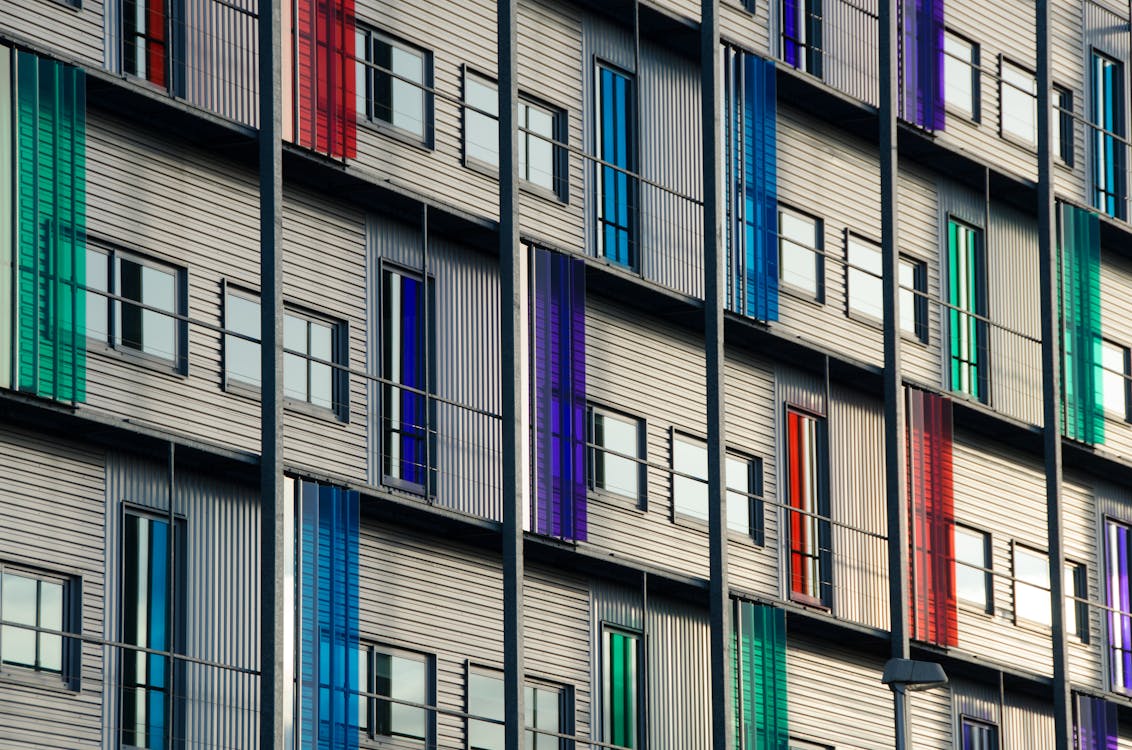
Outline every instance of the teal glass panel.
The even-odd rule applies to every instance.
[[[1104,444],[1103,348],[1100,311],[1100,258],[1099,219],[1094,213],[1063,203],[1061,207],[1058,252],[1058,282],[1062,356],[1062,427],[1064,436],[1090,444]]]
[[[19,51],[16,61],[16,141],[18,169],[17,295],[18,332],[16,381],[19,388],[46,398],[76,402],[85,400],[85,195],[85,79],[81,70]]]
[[[604,641],[603,706],[604,714],[604,742],[633,750],[638,747],[637,666],[639,638],[635,635],[606,629]]]
[[[786,627],[784,610],[742,601],[736,603],[733,643],[734,699],[737,747],[743,750],[787,750],[789,746],[786,657]]]

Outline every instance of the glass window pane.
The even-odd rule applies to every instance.
[[[525,112],[525,126],[531,133],[523,133],[520,141],[525,146],[520,148],[520,172],[527,181],[552,191],[555,190],[553,152],[554,118],[551,113],[535,106],[525,104],[521,106]]]
[[[358,674],[358,687],[360,692],[364,693],[373,692],[369,663],[369,647],[359,646],[356,650],[356,655]],[[370,698],[365,695],[359,695],[357,708],[358,718],[358,725],[361,730],[368,732],[369,728],[369,712]]]
[[[726,522],[729,529],[745,534],[750,532],[750,499],[746,493],[751,493],[750,481],[751,477],[750,461],[734,456],[727,456],[726,461],[726,484],[728,489],[736,492],[727,492],[727,515]]]
[[[1001,86],[1002,130],[1028,142],[1035,141],[1036,97],[1036,83],[1033,75],[1003,60]]]
[[[285,352],[283,357],[284,373],[284,394],[288,398],[306,401],[308,397],[307,384],[307,366],[308,360],[299,355]],[[307,321],[292,315],[284,315],[283,345],[285,349],[304,353],[308,353],[307,336]]]
[[[945,61],[944,66],[944,78],[945,100],[947,105],[969,115],[974,115],[973,56],[973,45],[950,34],[946,34],[944,42]]]
[[[1048,557],[1044,554],[1016,546],[1014,558],[1015,572],[1015,616],[1046,625],[1051,624]]]
[[[916,326],[918,299],[914,291],[917,287],[916,265],[911,261],[901,259],[899,265],[899,289],[900,325],[901,331],[913,335],[917,335],[917,324]]]
[[[335,408],[333,391],[334,373],[333,368],[326,364],[311,362],[310,367],[310,387],[309,399],[312,404],[326,408]],[[333,349],[333,336],[334,328],[329,324],[311,321],[310,326],[310,339],[311,356],[328,361],[335,361]]]
[[[498,166],[498,121],[495,117],[465,108],[465,154],[467,159],[474,159],[493,166]],[[498,106],[496,85],[467,74],[465,78],[465,95],[467,104],[492,115],[497,115]]]
[[[109,330],[108,325],[108,315],[109,303],[107,297],[89,290],[85,295],[86,319],[87,335],[105,342],[108,341]],[[86,284],[90,289],[105,292],[109,292],[109,257],[104,253],[88,248],[86,254]]]
[[[229,380],[258,386],[260,382],[260,356],[258,343],[244,339],[226,335],[225,359],[226,371]],[[227,329],[258,339],[260,334],[260,313],[258,300],[253,300],[229,293],[226,298],[225,319]]]
[[[678,435],[673,438],[673,449],[672,463],[674,471],[696,476],[699,480],[673,474],[672,484],[673,492],[673,504],[675,512],[691,516],[706,521],[708,517],[708,493],[706,481],[707,473],[707,449],[704,443]]]
[[[425,133],[424,126],[425,91],[418,84],[424,84],[424,62],[423,55],[416,51],[393,45],[391,55],[391,68],[395,74],[410,80],[392,79],[391,83],[392,103],[392,124],[423,138]]]
[[[1127,385],[1125,374],[1126,351],[1124,347],[1105,341],[1102,345],[1102,388],[1104,407],[1106,413],[1123,420],[1127,413],[1126,397]]]
[[[39,626],[55,630],[64,630],[63,609],[63,583],[48,581],[40,581],[40,599]],[[62,670],[62,637],[57,635],[39,634],[39,668],[57,672]]]
[[[177,355],[176,334],[177,321],[173,318],[156,311],[142,310],[142,350],[147,354],[172,360]],[[146,266],[142,270],[142,302],[146,305],[170,312],[176,312],[176,274]]]
[[[468,675],[468,697],[469,713],[475,716],[500,720],[504,718],[505,705],[503,694],[503,681],[501,677],[473,671]],[[504,728],[502,724],[494,724],[481,721],[469,720],[468,729],[470,750],[502,750],[504,743]]]
[[[428,704],[426,664],[423,660],[394,655],[390,658],[391,684],[391,697],[420,704]],[[391,709],[392,735],[419,739],[426,739],[427,713],[426,709],[394,703]]]
[[[36,626],[37,584],[36,579],[10,573],[4,573],[0,587],[0,609],[6,622]],[[34,667],[36,651],[36,631],[5,625],[0,635],[1,661],[8,663]]]
[[[815,250],[817,242],[816,221],[780,211],[780,277],[782,281],[816,296],[818,292],[817,257]]]
[[[618,494],[636,499],[640,496],[640,473],[638,464],[630,459],[597,451],[595,462],[600,464],[596,469],[596,486]],[[616,452],[631,456],[639,456],[638,443],[638,422],[612,414],[595,412],[594,421],[595,443]]]
[[[847,244],[849,297],[848,304],[850,309],[858,313],[879,319],[883,318],[882,297],[882,257],[880,249],[855,237],[850,236]]]
[[[984,569],[988,567],[986,556],[986,536],[982,533],[955,526],[955,545],[957,597],[962,600],[986,609],[988,604],[987,575]]]

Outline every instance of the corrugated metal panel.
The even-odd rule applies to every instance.
[[[478,414],[461,406],[498,414],[500,407],[499,377],[498,268],[495,260],[443,239],[429,237],[428,273],[434,280],[434,308],[436,395],[462,406],[437,403],[436,504],[469,514],[499,520],[501,516],[501,421],[497,418]],[[370,321],[381,320],[376,308],[382,261],[420,273],[423,264],[420,229],[383,218],[371,217],[368,222],[369,286]],[[380,484],[380,452],[379,409],[371,409],[369,419],[370,450],[370,482]],[[370,373],[380,374],[378,327],[371,325],[368,340]],[[378,385],[372,384],[368,393],[369,403],[380,404]]]
[[[185,609],[177,616],[185,626],[185,655],[245,669],[258,670],[259,528],[258,496],[255,490],[177,468],[173,512],[185,520],[186,548],[181,550],[187,590],[173,602]],[[185,692],[183,733],[188,747],[239,748],[255,744],[258,725],[258,678],[213,666],[184,665]],[[159,514],[168,513],[169,493],[167,465],[112,452],[107,458],[105,518],[107,598],[121,603],[122,518],[126,508],[143,509]],[[118,712],[119,655],[115,654],[107,661],[104,721],[104,745],[117,746],[116,732],[120,727]],[[112,608],[107,614],[103,638],[121,640],[120,609]]]
[[[707,750],[711,745],[711,724],[709,630],[706,612],[686,604],[650,596],[648,613],[646,670],[647,678],[649,748],[678,748],[689,750]]]
[[[81,578],[82,595],[81,632],[97,637],[102,632],[105,601],[103,559],[104,532],[103,519],[104,456],[101,452],[7,427],[0,427],[0,560]],[[24,748],[99,747],[102,722],[103,648],[85,644],[81,649],[80,693],[43,689],[32,682],[22,686],[17,679],[0,680],[0,736],[6,746]],[[18,674],[18,667],[5,667]]]
[[[888,574],[886,532],[885,465],[884,454],[884,422],[882,402],[857,391],[838,386],[831,393],[829,425],[831,517],[848,526],[832,526],[834,600],[833,611],[837,617],[884,629],[889,627]]]
[[[1029,750],[1051,750],[1056,746],[1054,720],[1051,707],[1048,702],[1017,694],[1006,693],[1003,709],[1001,746],[1005,748],[1025,748]]]
[[[1000,693],[998,684],[989,685],[962,680],[951,680],[951,690],[954,704],[955,724],[956,731],[958,731],[959,719],[963,716],[979,719],[996,724],[1001,724],[1001,716]]]
[[[1103,578],[1103,554],[1097,540],[1102,539],[1099,523],[1098,503],[1094,499],[1093,479],[1073,475],[1067,472],[1062,485],[1062,519],[1066,559],[1086,566],[1088,580],[1086,594],[1091,601],[1104,602]],[[1104,611],[1096,607],[1089,607],[1088,642],[1084,643],[1071,636],[1068,641],[1069,649],[1068,668],[1072,684],[1102,689],[1105,681],[1103,656],[1105,639],[1104,624],[1106,619]],[[1100,503],[1113,507],[1118,505],[1132,510],[1132,497],[1126,504],[1122,501],[1128,494],[1114,485],[1102,485],[1099,492],[1107,497]]]
[[[258,123],[258,83],[257,79],[258,51],[257,26],[258,0],[186,0],[183,34],[186,41],[183,64],[186,82],[185,97],[190,103],[236,121],[254,126]]]
[[[822,9],[822,39],[824,78],[829,85],[855,98],[875,106],[879,100],[879,78],[878,7],[877,0],[827,0]]]

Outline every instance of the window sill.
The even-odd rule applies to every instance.
[[[708,521],[683,513],[673,511],[670,521],[673,525],[701,533],[706,536],[710,534]],[[725,536],[727,540],[742,543],[761,548],[766,545],[757,542],[753,534],[749,532],[741,532],[729,527],[725,529]]]
[[[819,600],[790,590],[789,595],[789,602],[832,615],[832,607],[823,603]]]
[[[1022,617],[1015,615],[1013,619],[1013,626],[1022,631],[1043,636],[1051,636],[1052,632],[1052,627],[1048,625]]]
[[[424,153],[433,154],[435,150],[431,143],[431,139],[419,137],[415,134],[392,125],[369,119],[363,116],[359,116],[356,123],[364,129],[394,140],[419,150]]]
[[[785,282],[779,279],[779,291],[789,297],[814,306],[823,310],[826,306],[824,302],[824,294],[815,294],[803,288]]]
[[[66,679],[56,674],[40,672],[32,669],[22,669],[6,664],[0,671],[0,684],[24,687],[41,690],[63,695],[78,696],[81,690],[70,687]]]
[[[590,487],[587,493],[587,499],[593,501],[604,503],[622,510],[634,511],[643,517],[648,511],[647,497],[639,497],[635,498],[607,490]]]
[[[187,368],[173,363],[169,360],[152,355],[112,346],[100,339],[92,339],[87,337],[87,352],[104,356],[115,359],[161,374],[171,376],[180,380],[188,380]]]
[[[958,109],[950,105],[945,104],[945,116],[953,116],[958,118],[965,123],[977,128],[981,125],[981,118],[969,111]],[[945,128],[943,132],[947,132]]]
[[[568,206],[568,201],[554,191],[535,184],[525,179],[520,176],[518,181],[520,192],[543,200],[559,207]],[[467,169],[490,179],[498,181],[499,176],[498,167],[473,157],[469,157],[465,155],[463,159],[463,166]]]
[[[1004,131],[1000,126],[999,135],[1003,141],[1026,151],[1030,155],[1037,156],[1037,145],[1035,140],[1027,140],[1020,136]]]
[[[349,424],[348,417],[349,409],[348,404],[343,404],[338,410],[331,408],[315,405],[308,402],[295,399],[284,396],[283,402],[285,410],[292,413],[299,414],[324,422],[333,423],[344,427]]]
[[[986,608],[982,608],[975,604],[966,602],[961,600],[957,600],[956,607],[958,612],[962,612],[976,616],[986,620],[995,620],[995,614],[993,610],[988,611]]]

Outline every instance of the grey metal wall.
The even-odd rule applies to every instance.
[[[929,300],[940,300],[942,291],[942,274],[940,262],[939,200],[935,174],[911,164],[902,164],[898,187],[899,195],[897,214],[900,236],[901,252],[924,263],[927,273],[926,291]],[[943,316],[940,306],[929,302],[927,311],[928,339],[926,343],[907,337],[903,338],[901,366],[903,376],[907,381],[934,388],[941,388],[942,376]]]
[[[500,413],[499,373],[498,270],[496,260],[445,239],[429,237],[428,272],[436,284],[434,309],[436,396],[494,414]],[[437,479],[436,504],[469,514],[498,520],[501,516],[501,420],[443,403],[437,403]],[[372,215],[367,222],[368,263],[367,320],[379,320],[378,295],[382,263],[420,273],[423,264],[421,228]],[[380,484],[380,408],[371,408],[368,417],[370,482]],[[375,326],[368,327],[369,373],[380,375],[378,332]],[[377,384],[369,384],[368,403],[380,405],[380,393]]]
[[[821,11],[822,32],[823,76],[826,83],[852,97],[876,106],[879,100],[879,79],[878,0],[826,0]]]
[[[1003,748],[1026,748],[1030,750],[1052,750],[1055,746],[1055,732],[1052,708],[1048,702],[1013,692],[1006,692],[1002,710],[1001,743]]]
[[[186,548],[178,551],[185,569],[186,591],[174,596],[175,618],[184,623],[186,656],[250,670],[259,669],[258,627],[259,537],[258,491],[254,488],[234,484],[209,475],[208,467],[189,469],[177,466],[172,511],[184,521]],[[185,664],[184,669],[186,690],[184,736],[187,747],[237,748],[255,745],[258,725],[258,682],[255,676],[205,665]],[[109,640],[122,641],[120,604],[123,600],[121,575],[122,555],[122,519],[127,508],[161,514],[169,513],[168,464],[140,459],[127,454],[111,453],[107,458],[104,522],[106,530],[104,568],[109,606],[101,636]],[[111,654],[106,660],[103,724],[103,746],[118,746],[116,733],[121,727],[118,686],[121,682],[121,654]]]
[[[1132,346],[1132,305],[1129,301],[1128,289],[1132,289],[1132,262],[1111,249],[1102,249],[1100,280],[1101,332],[1104,338],[1114,343],[1127,347]],[[1132,458],[1132,425],[1119,415],[1105,415],[1104,445],[1097,445],[1098,450],[1127,459]]]
[[[259,0],[188,0],[185,5],[184,30],[186,45],[183,62],[186,82],[185,98],[192,104],[235,121],[256,126],[258,122],[258,86],[257,73],[258,59],[257,20]]]
[[[97,637],[101,634],[107,596],[102,563],[105,531],[103,516],[104,457],[102,451],[5,426],[0,429],[0,561],[73,577],[81,587],[81,633]],[[0,682],[0,745],[25,748],[97,747],[102,723],[103,649],[95,645],[82,645],[78,669],[81,691],[73,693],[62,688],[46,689],[34,678],[21,685],[19,667],[4,667],[12,673]]]
[[[39,46],[56,51],[62,58],[80,61],[95,68],[101,67],[103,56],[103,13],[114,0],[92,0],[82,3],[82,9],[73,9],[52,3],[44,3],[37,0],[8,0],[0,5],[0,34],[13,35],[27,41],[33,41]]]
[[[1103,516],[1099,508],[1103,506],[1115,516],[1131,518],[1132,499],[1121,487],[1101,482],[1092,477],[1066,472],[1062,487],[1062,521],[1066,560],[1086,566],[1087,580],[1086,596],[1092,601],[1101,602],[1105,600],[1103,544],[1100,521]],[[1103,689],[1105,681],[1104,647],[1106,637],[1104,629],[1107,618],[1103,609],[1088,607],[1088,640],[1084,643],[1072,635],[1068,638],[1069,653],[1068,668],[1072,684],[1090,687],[1098,690]]]

